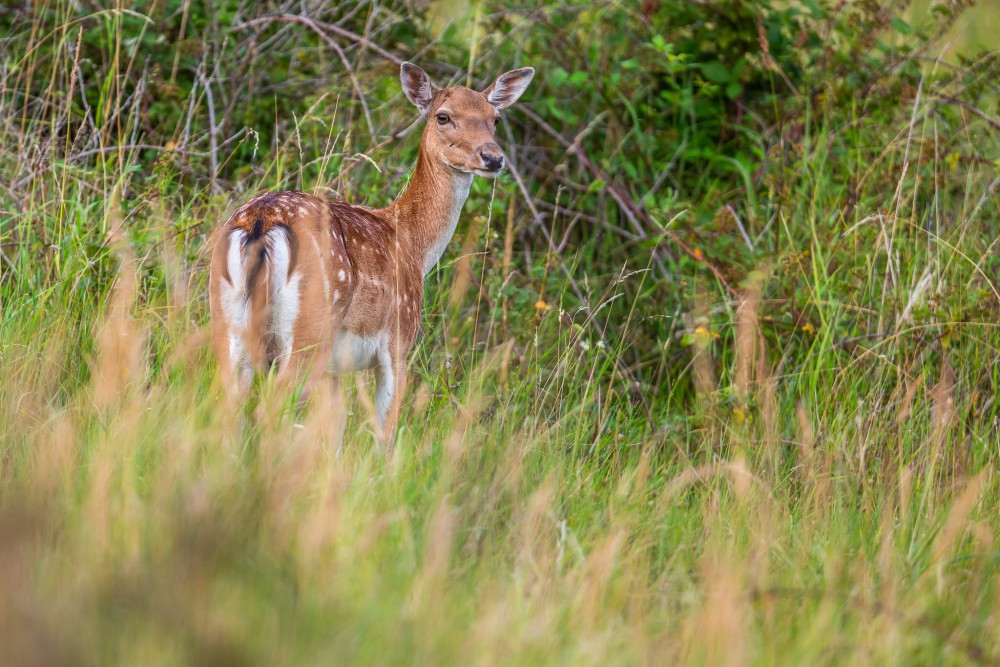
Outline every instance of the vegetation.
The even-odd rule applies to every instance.
[[[998,474],[1000,358],[1000,119],[997,44],[962,42],[963,25],[991,35],[989,3],[671,1],[559,3],[483,0],[466,11],[451,2],[25,0],[0,6],[0,656],[2,665],[381,664],[1000,664],[1000,481]],[[387,458],[375,447],[366,377],[350,383],[345,400],[319,391],[301,411],[265,377],[242,414],[226,408],[207,346],[207,251],[214,231],[239,202],[260,191],[289,187],[384,206],[403,188],[415,157],[420,123],[399,92],[398,63],[414,59],[440,83],[482,85],[499,71],[530,64],[540,73],[500,129],[511,167],[505,178],[475,184],[455,241],[427,282],[426,316],[395,451]],[[333,411],[348,410],[345,441],[330,431]]]

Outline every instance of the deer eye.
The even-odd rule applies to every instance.
[[[449,114],[441,113],[436,114],[436,119],[439,125],[443,125],[447,124],[450,120]]]

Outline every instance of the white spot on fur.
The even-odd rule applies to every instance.
[[[359,278],[362,282],[370,284],[377,288],[382,289],[386,288],[386,284],[382,281],[371,275],[367,274],[360,274]]]
[[[345,271],[342,269],[338,271],[338,278],[341,282],[345,282],[346,276]]]

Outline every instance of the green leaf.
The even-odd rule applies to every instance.
[[[723,64],[718,61],[713,61],[701,65],[702,72],[707,80],[717,83],[728,83],[730,80],[730,72]]]
[[[902,20],[897,17],[891,20],[891,24],[896,31],[902,34],[906,35],[910,35],[914,32],[911,26],[910,26]]]
[[[734,81],[739,79],[742,74],[746,64],[746,60],[742,57],[734,66],[731,73],[731,79]]]
[[[821,19],[825,17],[825,13],[819,5],[819,3],[815,0],[803,0],[802,3],[805,7],[809,9],[811,16],[816,19]]]
[[[729,99],[735,99],[739,95],[742,90],[742,85],[736,81],[732,81],[726,86],[725,93]]]
[[[587,189],[588,193],[592,193],[602,189],[607,185],[604,180],[599,178],[595,178],[590,184]]]

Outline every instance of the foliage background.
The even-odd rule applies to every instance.
[[[996,2],[748,1],[428,2],[23,0],[0,6],[0,368],[1,530],[0,654],[11,664],[372,663],[871,663],[996,664],[997,609],[998,253],[1000,160]],[[242,419],[224,410],[204,342],[206,258],[213,231],[239,202],[263,189],[296,188],[382,207],[407,184],[421,123],[398,89],[398,64],[416,61],[440,84],[482,87],[503,70],[533,64],[537,79],[500,128],[510,173],[496,184],[476,182],[451,250],[427,280],[427,313],[396,453],[388,460],[374,448],[363,379],[349,391],[347,440],[328,431],[337,398],[319,396],[307,412],[296,411],[264,380]]]

